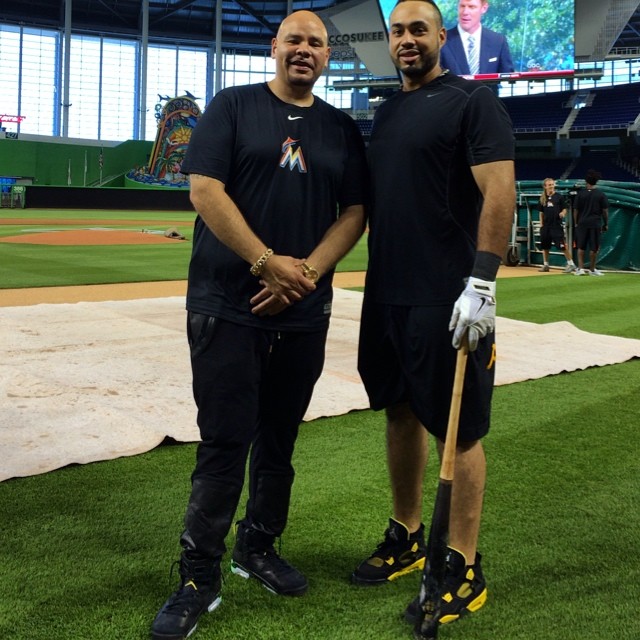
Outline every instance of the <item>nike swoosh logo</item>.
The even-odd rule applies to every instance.
[[[288,120],[294,120],[301,119],[304,117],[300,116],[293,116],[289,115],[288,118]]]

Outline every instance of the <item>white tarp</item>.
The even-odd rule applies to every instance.
[[[71,463],[85,463],[139,453],[155,448],[167,436],[186,442],[198,440],[185,329],[184,296],[140,300],[54,304],[0,308],[0,480],[46,472]],[[566,321],[542,325],[497,318],[497,384],[506,384],[568,371],[621,362],[640,355],[640,341],[582,332]],[[369,407],[356,367],[356,354],[362,293],[335,289],[334,311],[329,334],[326,365],[305,420],[341,414]]]

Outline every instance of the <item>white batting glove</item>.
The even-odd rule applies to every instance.
[[[464,332],[468,329],[468,337],[469,351],[473,351],[477,348],[478,340],[494,330],[495,325],[496,302],[495,297],[496,283],[470,277],[464,290],[456,302],[454,306],[448,329],[453,332],[452,344],[455,349],[460,349]]]

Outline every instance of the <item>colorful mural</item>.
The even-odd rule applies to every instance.
[[[166,97],[158,96],[162,100],[168,100],[163,107],[160,102],[156,106],[156,118],[158,122],[157,134],[151,152],[148,165],[131,171],[127,177],[138,182],[160,186],[175,187],[189,187],[188,177],[181,173],[181,166],[194,126],[202,113],[192,94],[182,96],[170,99]]]

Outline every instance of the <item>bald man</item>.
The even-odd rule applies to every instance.
[[[203,613],[214,610],[221,601],[221,561],[226,550],[224,540],[235,518],[249,458],[249,496],[244,515],[238,523],[230,571],[245,578],[253,577],[277,595],[300,596],[307,590],[307,578],[275,551],[274,542],[285,530],[294,475],[292,456],[298,429],[322,369],[332,298],[332,278],[335,265],[363,233],[367,174],[363,142],[353,119],[313,95],[312,88],[329,61],[328,35],[322,21],[312,12],[299,11],[284,19],[271,45],[276,64],[275,78],[266,83],[227,88],[214,97],[194,130],[182,169],[191,176],[191,200],[197,212],[187,290],[187,326],[198,425],[201,437],[181,539],[180,585],[161,608],[152,625],[152,637],[157,640],[179,640],[191,634]]]

